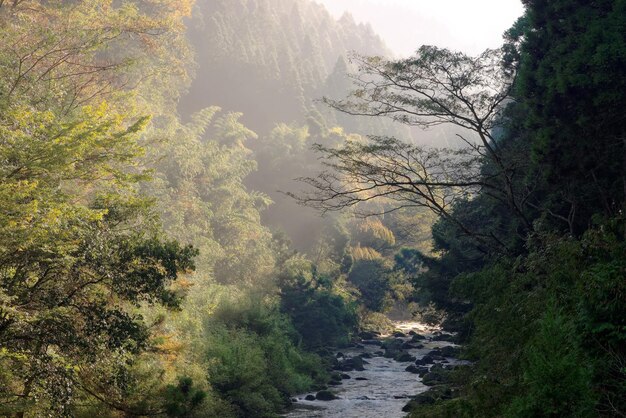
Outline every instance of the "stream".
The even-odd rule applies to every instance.
[[[415,364],[415,361],[403,362],[381,356],[380,340],[388,336],[382,336],[374,340],[369,340],[352,348],[342,349],[338,356],[339,361],[364,355],[364,371],[338,371],[344,375],[340,385],[328,387],[339,398],[330,401],[316,400],[306,400],[307,396],[311,399],[316,393],[303,394],[296,397],[292,409],[284,416],[290,418],[338,417],[345,418],[388,418],[403,417],[407,414],[401,410],[413,396],[426,391],[429,387],[422,383],[422,379],[416,374],[406,371],[407,366]],[[410,348],[403,351],[420,360],[432,350],[455,345],[449,342],[433,340],[440,333],[435,329],[416,322],[400,322],[395,324],[396,329],[407,335],[400,339],[411,344],[412,334],[418,333],[426,338],[417,342],[424,348]],[[449,365],[463,364],[465,362],[449,357],[434,362]]]

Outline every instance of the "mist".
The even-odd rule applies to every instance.
[[[422,44],[435,45],[465,52],[471,54],[477,54],[488,48],[498,48],[502,41],[502,34],[522,15],[523,9],[521,1],[517,0],[494,1],[488,0],[469,2],[457,0],[436,1],[420,0],[317,0],[322,4],[337,18],[346,13],[350,13],[357,22],[370,23],[373,28],[385,41],[394,54],[401,57],[409,56]]]

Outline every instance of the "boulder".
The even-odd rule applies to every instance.
[[[364,331],[358,334],[358,336],[363,340],[373,340],[379,337],[379,334],[375,332],[371,331]]]
[[[400,349],[404,345],[405,341],[399,338],[395,339],[389,339],[382,341],[380,347],[384,349]]]
[[[309,401],[313,401],[317,399],[316,398],[315,395],[307,395],[305,398],[305,400]]]
[[[341,362],[338,369],[334,369],[346,372],[351,371],[361,371],[365,370],[363,366],[366,363],[361,356],[355,356],[357,357],[348,358]]]
[[[347,374],[341,374],[341,379],[348,380],[346,379],[351,379],[351,376]]]
[[[421,369],[417,366],[413,364],[411,364],[404,370],[406,371],[415,374],[419,374],[419,371]]]
[[[444,399],[449,399],[453,396],[450,388],[443,386],[432,388],[425,392],[421,393],[417,395],[403,407],[402,412],[410,412],[422,405],[430,405],[434,404],[437,400]]]
[[[456,341],[456,337],[455,335],[447,334],[437,334],[433,336],[432,340],[435,341],[455,342]]]
[[[409,353],[405,352],[401,352],[394,356],[394,360],[398,361],[399,362],[412,362],[416,361],[416,357],[413,356]]]
[[[441,355],[445,357],[458,357],[460,350],[458,347],[449,346],[445,346],[439,351],[441,351]]]
[[[434,360],[432,356],[426,355],[420,359],[416,360],[415,364],[418,365],[424,365],[433,364],[434,362]]]
[[[332,392],[327,390],[323,390],[318,392],[317,393],[315,397],[317,400],[326,401],[331,401],[339,398]]]
[[[442,384],[446,382],[446,377],[442,371],[433,371],[431,368],[431,371],[423,376],[422,381],[424,385],[431,386],[438,385]]]
[[[397,338],[406,338],[406,334],[400,331],[394,331],[392,335]]]
[[[383,355],[386,358],[395,358],[400,352],[400,350],[396,349],[386,349]]]
[[[360,381],[365,381],[370,379],[363,377],[362,377],[356,377],[355,380]]]
[[[430,369],[431,372],[440,372],[444,370],[444,368],[442,364],[434,364]]]
[[[360,371],[361,371],[365,370],[363,366],[365,364],[365,360],[364,362],[363,358],[357,356],[350,359],[353,365],[355,370]]]
[[[424,340],[427,338],[424,336],[416,333],[412,335],[411,341],[413,342],[422,341],[420,340]]]

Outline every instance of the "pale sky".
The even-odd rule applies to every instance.
[[[503,32],[510,27],[523,12],[523,7],[520,0],[315,0],[325,5],[334,16],[339,17],[346,11],[350,12],[357,22],[369,22],[394,53],[404,57],[409,55],[420,46],[424,44],[450,48],[472,54],[476,54],[487,48],[494,48],[501,45]]]

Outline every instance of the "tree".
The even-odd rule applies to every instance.
[[[531,145],[529,151],[533,163],[529,171],[541,177],[543,190],[529,202],[550,215],[556,228],[566,227],[571,234],[580,235],[589,225],[590,220],[596,213],[611,218],[624,210],[626,177],[626,132],[623,108],[626,104],[623,92],[626,88],[624,73],[626,62],[626,41],[623,35],[623,28],[626,23],[626,2],[603,0],[597,2],[526,0],[527,12],[506,34],[510,50],[516,50],[519,72],[515,94],[526,110],[525,127]]]
[[[179,379],[178,385],[168,385],[165,395],[167,399],[165,408],[168,417],[188,417],[193,416],[194,413],[206,398],[206,393],[196,388],[194,388],[192,379],[187,377]]]
[[[107,99],[113,107],[122,106],[125,111],[136,115],[150,105],[153,112],[157,103],[170,102],[186,79],[185,62],[190,57],[184,41],[182,19],[190,13],[190,2],[174,0],[159,1],[149,0],[128,1],[117,4],[95,0],[83,0],[76,2],[44,2],[33,0],[26,0],[0,6],[0,30],[4,39],[0,51],[0,81],[0,106],[23,103],[27,100],[37,104],[38,109],[52,110],[65,114],[89,104],[95,104]],[[168,90],[151,88],[156,82],[178,87]],[[135,93],[130,100],[130,92]]]
[[[178,309],[183,291],[172,285],[179,275],[193,268],[194,249],[163,237],[149,198],[138,193],[138,183],[148,179],[148,172],[138,163],[144,152],[140,142],[151,117],[142,116],[148,102],[161,104],[175,96],[145,88],[158,74],[159,82],[178,83],[185,78],[180,64],[186,50],[181,42],[182,17],[188,12],[189,2],[143,0],[120,2],[105,2],[92,0],[47,2],[28,0],[0,2],[0,158],[0,379],[0,414],[73,416],[78,398],[133,414],[159,409],[120,395],[130,391],[129,370],[152,344],[150,325],[142,315],[141,306],[160,305],[168,309]]]
[[[513,215],[521,219],[528,231],[531,227],[523,208],[527,191],[518,187],[519,162],[507,156],[498,139],[498,130],[507,124],[503,112],[514,81],[514,73],[502,64],[502,50],[488,50],[476,58],[426,45],[420,48],[415,56],[405,60],[387,61],[379,57],[355,57],[360,70],[353,78],[356,88],[347,99],[341,101],[325,100],[329,105],[351,115],[390,117],[399,123],[426,128],[442,124],[450,124],[463,129],[465,133],[456,135],[466,145],[461,149],[427,148],[416,146],[389,137],[371,137],[369,142],[349,142],[338,148],[318,146],[329,169],[315,178],[303,179],[314,191],[296,197],[301,203],[314,206],[324,211],[351,207],[382,197],[394,204],[381,212],[407,207],[425,207],[454,222],[465,232],[489,247],[506,248],[499,238],[492,234],[482,234],[454,217],[451,210],[455,203],[484,192],[509,207]],[[371,206],[366,206],[363,215],[372,215]],[[487,162],[489,171],[483,170]]]
[[[157,206],[167,233],[181,242],[188,243],[201,250],[201,255],[198,259],[199,273],[195,278],[196,284],[235,284],[242,287],[258,286],[267,281],[275,265],[271,247],[271,233],[260,222],[260,212],[269,205],[270,199],[261,193],[249,191],[243,183],[244,179],[256,170],[256,162],[250,158],[251,151],[246,146],[247,138],[256,138],[256,134],[239,122],[240,114],[232,113],[219,114],[220,108],[212,107],[194,114],[190,123],[184,125],[175,119],[164,129],[153,132],[154,137],[174,137],[178,140],[156,143],[150,148],[149,158],[155,169],[155,181],[142,185],[147,193],[158,198]]]
[[[356,260],[351,270],[348,275],[348,280],[357,287],[360,293],[362,303],[370,310],[379,312],[388,307],[391,288],[389,277],[389,268],[385,264],[385,260],[381,258],[376,258],[372,259],[364,259]]]
[[[195,250],[162,240],[152,220],[149,201],[133,191],[133,184],[145,177],[131,172],[133,161],[141,150],[137,145],[138,134],[145,124],[142,120],[127,128],[120,126],[120,118],[107,113],[105,105],[97,109],[85,108],[80,118],[62,124],[47,113],[24,110],[3,114],[0,132],[0,158],[4,163],[0,169],[1,218],[0,223],[0,338],[1,353],[2,408],[17,411],[20,416],[34,399],[39,399],[38,407],[49,408],[57,414],[65,413],[83,369],[106,365],[103,356],[117,358],[123,363],[124,356],[142,351],[147,346],[149,333],[141,317],[129,309],[142,303],[158,303],[176,309],[181,295],[169,288],[180,273],[192,269]],[[100,369],[103,376],[112,370]]]

